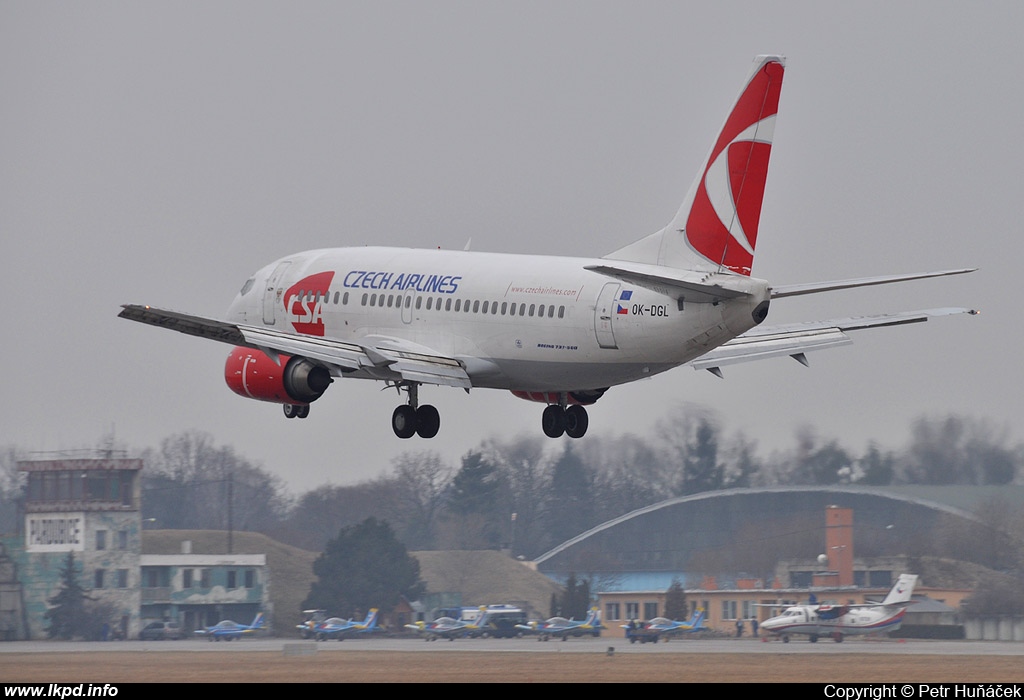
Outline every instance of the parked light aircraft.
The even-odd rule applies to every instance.
[[[525,634],[537,635],[539,641],[547,641],[553,637],[559,637],[565,642],[569,636],[577,637],[586,635],[595,637],[600,635],[600,630],[604,628],[601,623],[598,608],[592,608],[584,620],[578,621],[559,616],[553,617],[543,621],[534,621],[524,624],[516,625],[516,629]]]
[[[444,616],[430,622],[421,621],[405,625],[405,628],[421,633],[426,641],[433,641],[442,638],[452,641],[456,638],[468,637],[479,628],[476,622]],[[480,616],[484,614],[487,606],[480,606]]]
[[[296,628],[304,639],[312,638],[315,634],[315,627],[327,619],[327,611],[322,609],[309,609],[302,612],[307,617],[303,622],[296,625]]]
[[[212,626],[194,631],[196,635],[206,636],[210,641],[223,641],[239,640],[244,635],[254,634],[258,631],[265,629],[264,617],[263,613],[259,611],[250,625],[246,625],[230,620],[223,620]]]
[[[120,317],[234,345],[224,368],[228,387],[244,397],[281,404],[288,418],[302,418],[337,378],[381,380],[406,396],[392,414],[392,429],[399,438],[436,436],[441,422],[436,407],[420,403],[421,385],[504,389],[521,398],[543,403],[542,430],[548,437],[582,437],[590,424],[587,409],[611,387],[647,378],[686,363],[721,376],[723,365],[787,354],[806,365],[806,352],[850,343],[847,331],[925,321],[934,316],[976,312],[962,308],[944,308],[778,326],[763,326],[772,300],[818,292],[971,272],[961,269],[795,285],[774,285],[751,274],[785,62],[780,56],[762,56],[757,59],[677,214],[663,229],[598,259],[378,247],[320,249],[288,255],[262,268],[246,280],[222,320],[137,305],[123,305]]]
[[[362,622],[353,619],[329,618],[316,625],[314,631],[315,638],[320,641],[331,639],[341,641],[346,638],[369,634],[380,630],[377,624],[378,608],[372,608]]]
[[[907,609],[912,602],[912,593],[919,576],[902,573],[882,603],[836,605],[814,604],[790,606],[780,615],[768,619],[760,624],[760,631],[783,638],[783,642],[788,642],[791,634],[804,634],[809,636],[809,641],[813,643],[823,636],[830,636],[837,642],[841,642],[846,635],[862,635],[899,630]]]
[[[665,617],[655,617],[640,626],[628,625],[621,625],[626,631],[626,636],[631,643],[639,642],[644,643],[649,641],[655,643],[662,639],[666,641],[671,637],[682,634],[696,632],[707,629],[704,624],[705,612],[702,608],[695,610],[689,621],[671,620]]]

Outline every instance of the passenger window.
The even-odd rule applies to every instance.
[[[479,311],[480,304],[479,300],[475,300],[473,303],[473,313],[478,313]]]
[[[487,313],[488,313],[489,306],[489,302],[484,300],[482,308],[482,313],[486,314]]]
[[[445,310],[447,311],[451,311],[452,303],[452,299],[448,298],[445,303]]]
[[[559,307],[558,314],[558,318],[564,318],[564,316],[565,308],[564,305],[560,306]]]
[[[432,310],[432,306],[433,298],[427,298],[426,310]]]
[[[367,293],[363,293],[361,300],[361,305],[365,307],[367,304],[368,297]]]
[[[421,297],[417,297],[416,300],[415,308],[417,309],[421,309],[422,302],[423,298]]]
[[[349,292],[345,292],[342,298],[342,304],[347,306],[349,302]]]
[[[456,299],[455,304],[455,310],[456,312],[460,311],[461,307],[461,299]]]
[[[370,306],[376,306],[376,302],[377,296],[375,293],[371,295],[370,302]]]
[[[501,315],[506,315],[508,305],[507,302],[502,302],[501,309]]]
[[[529,311],[528,313],[530,317],[534,316],[535,309],[535,305],[531,304],[529,307]]]

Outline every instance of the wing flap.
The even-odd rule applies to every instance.
[[[719,375],[719,367],[737,363],[788,355],[806,364],[803,353],[853,343],[845,332],[865,329],[923,322],[933,317],[963,313],[978,314],[975,310],[951,307],[933,309],[802,323],[771,326],[759,326],[690,362],[695,369],[705,369]]]

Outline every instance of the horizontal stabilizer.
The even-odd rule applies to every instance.
[[[736,275],[708,273],[688,273],[684,270],[659,266],[623,263],[614,265],[587,265],[585,269],[646,288],[661,294],[690,302],[709,303],[746,296],[747,292],[722,284],[727,281],[736,284],[742,284],[744,280],[739,280]]]
[[[921,279],[970,273],[977,270],[975,268],[968,268],[922,273],[880,276],[816,283],[776,286],[771,288],[771,299],[824,292],[859,287],[886,284]]]
[[[852,340],[844,332],[864,329],[923,322],[932,317],[963,313],[978,314],[975,310],[963,308],[939,308],[927,310],[828,320],[824,321],[770,326],[759,326],[688,363],[697,370],[706,369],[721,377],[720,367],[727,365],[779,356],[792,356],[803,364],[807,364],[803,354],[810,351],[850,344]]]

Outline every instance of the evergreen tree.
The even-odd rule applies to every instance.
[[[452,479],[448,505],[456,527],[472,531],[475,537],[462,540],[463,547],[467,544],[472,548],[487,547],[497,547],[502,541],[503,528],[505,521],[504,512],[499,513],[497,505],[501,482],[496,466],[477,451],[472,451],[463,457],[461,467]]]
[[[723,488],[724,481],[724,466],[718,462],[718,436],[716,427],[707,419],[701,419],[697,427],[694,439],[688,446],[683,464],[683,482],[679,488],[680,495],[689,495]]]
[[[564,591],[558,601],[558,612],[554,612],[555,604],[554,597],[552,604],[553,609],[552,615],[558,615],[577,620],[585,619],[591,606],[591,600],[590,581],[586,578],[579,580],[574,572],[570,572],[566,582]]]
[[[69,551],[60,572],[61,585],[56,595],[48,599],[48,603],[51,607],[44,613],[44,618],[50,622],[47,632],[49,638],[69,640],[77,636],[85,636],[87,625],[86,602],[89,598],[79,581],[73,552]]]
[[[664,616],[672,620],[684,620],[688,619],[689,614],[685,591],[682,584],[678,578],[674,578],[670,586],[666,592],[666,596]]]
[[[408,600],[417,600],[425,591],[425,583],[421,580],[419,563],[396,538],[389,524],[371,517],[356,525],[341,529],[338,536],[328,542],[325,551],[314,561],[313,570],[317,578],[303,604],[304,608],[330,610],[333,614],[347,617],[364,614],[371,608],[380,608],[383,613],[391,610],[403,596]]]
[[[592,472],[573,449],[567,447],[553,467],[547,517],[548,529],[555,542],[562,542],[582,533],[595,525],[594,481]]]

